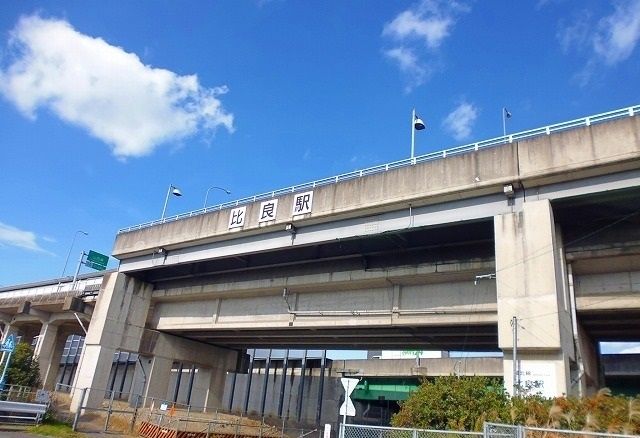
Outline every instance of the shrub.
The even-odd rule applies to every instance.
[[[17,385],[31,387],[36,387],[40,385],[40,377],[39,364],[33,357],[33,349],[26,343],[22,342],[17,344],[15,350],[12,355],[7,372],[7,377],[6,384],[13,385]]]
[[[448,376],[423,381],[419,388],[402,403],[400,411],[391,420],[392,426],[432,429],[471,430],[481,431],[484,422],[498,422],[536,427],[632,434],[640,434],[640,398],[631,398],[619,396],[612,396],[610,389],[604,388],[592,396],[583,398],[569,397],[545,398],[539,395],[511,398],[505,393],[499,380],[485,377],[460,377]]]
[[[402,403],[400,411],[394,415],[391,422],[393,426],[438,429],[471,430],[481,430],[484,421],[496,421],[506,418],[509,412],[509,399],[499,380],[485,377],[463,377],[448,376],[436,378],[432,380],[424,380],[418,389],[412,393],[408,399]]]

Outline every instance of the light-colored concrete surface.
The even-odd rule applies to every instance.
[[[502,193],[504,183],[522,184],[527,187],[561,181],[571,181],[588,176],[601,175],[617,171],[640,168],[640,117],[631,117],[607,123],[574,129],[478,151],[431,161],[313,189],[313,211],[301,219],[305,225],[344,218],[396,210],[410,204],[417,206],[442,203],[455,199],[471,198],[493,193]],[[258,223],[259,201],[247,205],[247,220],[241,232],[227,229],[230,210],[217,211],[118,235],[113,250],[113,255],[121,259],[141,254],[150,254],[160,247],[170,249],[196,245],[217,240],[233,239],[252,233],[262,233],[283,228],[285,223],[292,221],[291,210],[294,194],[280,196],[276,220],[266,228]]]
[[[571,327],[568,288],[560,238],[557,234],[551,206],[548,200],[526,202],[523,211],[495,217],[497,302],[498,308],[498,332],[499,346],[505,353],[504,367],[505,387],[512,392],[514,381],[513,364],[514,336],[512,317],[516,317],[518,326],[517,352],[520,374],[527,372],[544,376],[551,387],[544,387],[544,395],[570,394],[569,361],[575,359]]]
[[[533,379],[545,378],[551,395],[574,392],[569,372],[579,363],[586,380],[598,379],[592,340],[578,334],[581,354],[575,353],[569,287],[562,231],[555,222],[552,202],[582,195],[640,186],[640,117],[631,117],[423,163],[314,188],[312,213],[292,217],[294,193],[279,197],[277,219],[265,225],[258,222],[259,201],[246,206],[247,222],[242,229],[229,230],[229,210],[207,213],[117,236],[113,254],[122,260],[121,272],[105,275],[95,309],[81,316],[92,320],[75,386],[89,388],[88,405],[101,401],[115,350],[140,352],[146,362],[136,372],[137,382],[148,394],[165,398],[167,394],[173,360],[201,368],[193,387],[212,407],[220,403],[221,376],[234,366],[236,353],[177,336],[208,340],[207,334],[226,330],[229,336],[248,331],[268,337],[272,331],[297,330],[288,336],[314,336],[330,330],[342,330],[330,342],[341,343],[351,330],[377,329],[368,340],[389,329],[388,340],[414,328],[425,330],[416,342],[431,343],[427,330],[497,326],[499,346],[505,353],[502,373],[511,389],[512,344],[511,317],[516,315],[519,324],[518,351],[520,371]],[[411,260],[397,267],[386,252],[388,264],[369,269],[364,252],[326,260],[280,266],[277,258],[255,270],[217,271],[180,270],[218,259],[317,246],[351,239],[405,237],[401,232],[481,222],[488,225],[493,220],[495,262],[490,253],[490,235],[480,238],[488,245],[482,256],[468,256],[463,245],[454,256],[430,261]],[[609,248],[588,248],[572,254],[577,267],[574,285],[578,311],[605,311],[614,307],[639,308],[638,249],[623,247],[616,262],[589,264],[589,251],[597,251],[601,260]],[[45,303],[20,313],[0,299],[0,320],[28,340],[39,334],[45,342],[40,348],[43,368],[54,362],[59,349],[54,332],[69,329],[73,314],[61,311],[59,303]],[[442,362],[443,366],[414,372],[445,373],[453,364]],[[284,230],[284,225],[292,221],[300,229],[294,235]],[[514,184],[515,197],[505,196],[503,184]],[[497,278],[474,282],[475,275],[495,273]],[[156,281],[149,273],[167,274]],[[611,266],[624,259],[624,267]],[[424,253],[432,249],[426,241]]]
[[[102,290],[99,296],[90,326],[85,341],[84,350],[76,377],[74,387],[79,388],[87,388],[86,400],[89,406],[95,406],[99,404],[104,396],[104,390],[111,368],[111,363],[116,350],[132,351],[137,352],[139,348],[150,304],[151,286],[121,274],[113,273],[105,277]],[[75,412],[81,401],[82,392],[78,389],[73,391],[73,398],[70,409]]]
[[[433,358],[416,360],[412,359],[342,360],[333,360],[331,371],[340,375],[360,377],[387,377],[444,376],[454,375],[467,376],[490,376],[501,377],[503,373],[502,357],[489,357],[467,358],[461,357],[459,358]]]

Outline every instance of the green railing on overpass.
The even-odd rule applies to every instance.
[[[632,117],[640,113],[640,104],[629,107],[589,116],[529,130],[455,147],[393,162],[379,165],[364,169],[272,191],[176,215],[120,229],[117,234],[129,232],[210,212],[231,208],[288,194],[358,178],[420,163],[476,151],[520,140],[559,132],[626,117]]]

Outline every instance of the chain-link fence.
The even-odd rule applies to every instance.
[[[133,432],[138,415],[138,407],[134,400],[138,399],[136,394],[126,394],[124,400],[115,399],[115,392],[101,389],[97,390],[101,392],[104,391],[106,398],[101,402],[100,406],[92,407],[86,407],[86,401],[87,389],[75,389],[80,392],[80,406],[75,415],[73,421],[73,429],[82,432],[113,432],[128,433]],[[70,403],[71,398],[71,394],[65,394],[68,398]],[[130,395],[134,403],[128,401]]]
[[[522,431],[521,438],[638,438],[638,435],[632,435],[609,433],[602,432],[580,431],[561,430],[545,428],[529,427],[522,427]]]
[[[232,438],[250,437],[261,438],[283,438],[316,437],[317,429],[303,428],[287,419],[275,418],[257,418],[240,415],[209,407],[190,405],[152,397],[145,398],[136,394],[117,393],[113,391],[104,390],[105,398],[99,407],[86,407],[87,389],[83,389],[61,386],[58,397],[66,400],[65,408],[69,408],[73,391],[80,391],[82,401],[78,410],[72,420],[74,430],[82,432],[115,432],[126,433],[137,432],[140,436],[148,438],[173,437],[205,438],[214,436]]]
[[[484,423],[484,438],[523,438],[522,433],[522,429],[520,426],[503,424],[493,423]]]
[[[484,423],[483,432],[470,432],[414,429],[356,425],[340,425],[340,438],[471,438],[471,436],[489,438],[638,438],[638,435],[628,435],[602,432],[576,431],[508,425],[509,424]]]
[[[156,398],[141,398],[136,402],[139,407],[137,428],[139,435],[148,438],[165,437],[169,435],[187,436],[191,438],[215,436],[224,436],[230,438],[251,437],[284,438],[316,437],[317,429],[305,428],[287,418],[257,417],[234,413],[224,410],[184,404]]]
[[[484,434],[480,432],[449,431],[422,429],[400,428],[373,426],[369,426],[345,424],[341,426],[341,430],[344,426],[343,432],[340,434],[342,438],[467,438],[480,437]]]

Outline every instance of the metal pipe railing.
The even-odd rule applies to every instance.
[[[279,196],[354,179],[395,169],[409,166],[424,162],[445,158],[449,156],[467,153],[516,141],[554,133],[570,129],[574,129],[625,117],[632,117],[640,113],[640,104],[629,107],[537,128],[451,148],[400,160],[317,180],[227,202],[218,205],[207,207],[120,229],[117,234],[129,232],[202,214],[269,199]]]

